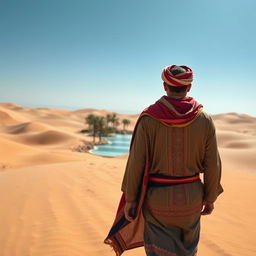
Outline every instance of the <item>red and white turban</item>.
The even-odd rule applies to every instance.
[[[186,70],[186,73],[181,73],[174,75],[172,74],[171,69],[177,66],[175,65],[170,65],[172,66],[165,67],[162,73],[162,80],[167,84],[171,86],[182,86],[189,85],[192,83],[193,79],[193,71],[189,67],[182,65],[184,66],[179,66]]]

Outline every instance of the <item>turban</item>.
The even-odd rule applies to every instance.
[[[162,80],[167,84],[171,86],[175,86],[177,87],[182,86],[186,86],[191,84],[193,80],[193,71],[189,67],[182,65],[184,66],[180,66],[172,65],[171,66],[165,67],[162,73]],[[170,71],[175,67],[180,67],[186,70],[186,72],[184,73],[180,73],[175,75]]]

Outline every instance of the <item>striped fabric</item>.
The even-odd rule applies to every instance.
[[[186,73],[182,73],[174,75],[172,74],[171,69],[175,67],[177,65],[172,65],[164,68],[164,69],[161,76],[163,81],[167,84],[171,86],[175,86],[177,87],[182,86],[189,85],[192,83],[193,79],[193,70],[188,67],[183,65],[179,67],[181,67],[185,69],[186,71]]]
[[[191,183],[200,180],[199,174],[196,174],[192,176],[185,176],[181,177],[173,176],[168,176],[156,174],[150,174],[149,179],[149,184],[147,185],[157,187],[170,186],[182,184]]]

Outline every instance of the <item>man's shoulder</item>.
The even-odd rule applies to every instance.
[[[208,121],[212,122],[212,118],[210,114],[204,110],[200,113],[200,118],[205,120]]]
[[[139,118],[139,119],[138,121],[142,124],[147,126],[154,123],[158,121],[159,120],[157,120],[151,116],[146,114],[142,114]]]
[[[198,119],[199,123],[201,120],[202,124],[203,122],[205,126],[206,125],[207,128],[208,126],[208,129],[215,129],[215,127],[212,117],[209,113],[204,110],[200,113],[200,115]]]

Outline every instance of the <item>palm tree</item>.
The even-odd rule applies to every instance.
[[[93,142],[95,145],[95,140],[97,133],[97,132],[99,129],[99,117],[98,116],[94,116],[92,122],[93,122],[92,127],[93,125]]]
[[[110,125],[108,124],[112,122],[112,115],[111,114],[107,114],[106,117],[106,122],[108,127]]]
[[[91,131],[92,130],[93,122],[94,124],[95,115],[91,114],[87,115],[87,117],[85,119],[85,121],[88,125],[88,130]]]
[[[130,120],[126,119],[123,119],[122,121],[123,125],[123,129],[124,131],[126,126],[127,128],[130,123]]]
[[[92,114],[89,114],[86,118],[86,122],[89,126],[89,130],[92,131],[93,138],[93,142],[95,145],[95,139],[97,134],[99,130],[100,124],[100,117]]]
[[[115,129],[120,125],[119,118],[117,118],[114,123],[114,127]]]
[[[111,119],[112,127],[115,128],[120,124],[119,122],[119,118],[118,118],[116,113],[114,113],[111,115]]]
[[[99,142],[101,142],[102,134],[103,136],[106,126],[106,121],[105,117],[98,117],[97,124],[98,122],[98,128]]]

